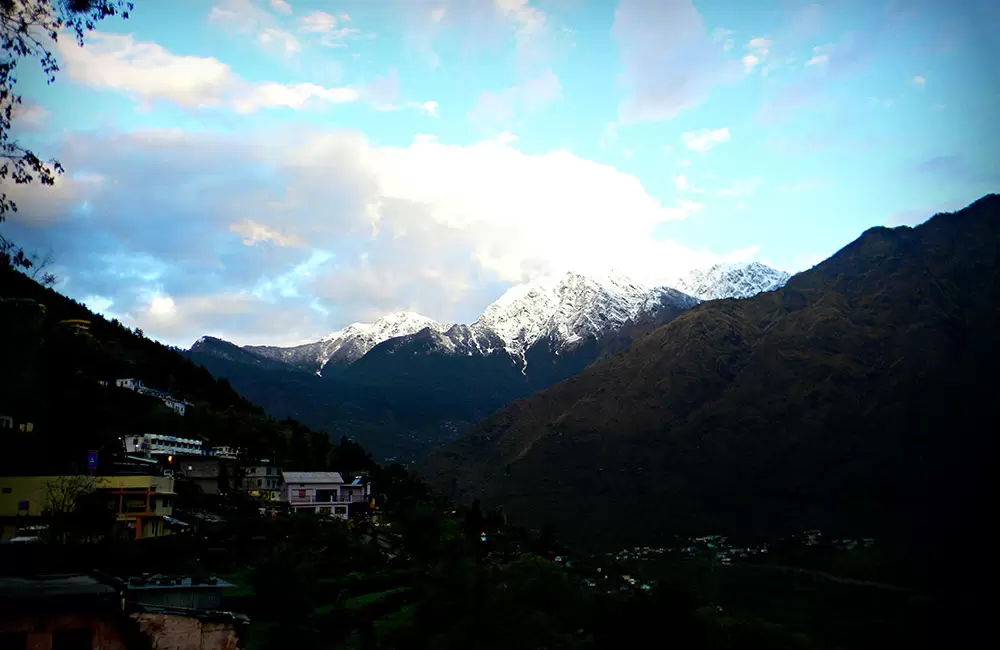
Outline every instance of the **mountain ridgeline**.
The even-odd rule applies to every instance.
[[[550,523],[563,538],[588,546],[654,544],[676,533],[766,534],[811,528],[916,541],[962,539],[960,524],[984,518],[988,488],[986,464],[992,461],[990,423],[995,420],[1000,314],[1000,196],[989,195],[957,213],[936,215],[920,227],[872,228],[825,262],[790,279],[782,289],[743,300],[716,300],[699,304],[619,353],[540,393],[511,404],[429,457],[419,468],[427,478],[452,497],[501,507],[516,522],[537,526]]]
[[[291,416],[315,427],[348,434],[379,458],[410,461],[465,431],[503,405],[573,376],[598,359],[608,356],[699,303],[699,298],[668,287],[647,287],[616,273],[595,278],[571,273],[511,288],[470,325],[445,325],[409,311],[391,314],[373,324],[355,323],[316,342],[295,347],[240,346],[205,336],[188,351],[189,357],[232,382],[235,388],[277,417]],[[725,294],[737,296],[774,289],[787,281],[788,275],[758,264],[715,266],[692,279],[691,286],[707,295]]]

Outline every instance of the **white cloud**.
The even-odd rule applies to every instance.
[[[692,162],[690,159],[682,159],[678,161],[678,166],[682,168],[685,168],[690,166]]]
[[[816,46],[812,48],[813,56],[806,61],[806,66],[827,65],[830,60],[830,53],[834,48],[834,44],[826,44],[824,45]]]
[[[498,92],[485,92],[479,95],[475,104],[468,114],[469,119],[479,124],[488,126],[507,123],[515,117],[520,110],[531,113],[557,101],[561,97],[562,87],[557,76],[549,69],[537,76],[530,78],[518,85]]]
[[[547,13],[531,5],[529,0],[492,0],[496,10],[503,16],[514,23],[518,57],[522,63],[528,63],[536,59],[544,59],[547,53],[544,39],[548,34],[549,27]]]
[[[732,49],[735,45],[735,41],[732,39],[727,39],[724,44],[723,46],[723,50],[724,52],[728,52],[732,50]]]
[[[681,174],[674,178],[675,187],[679,192],[688,193],[704,193],[703,189],[695,187],[689,182],[684,174]]]
[[[35,130],[42,126],[45,120],[49,116],[49,111],[39,104],[26,101],[20,104],[14,104],[12,112],[12,125],[15,130],[26,131]]]
[[[407,106],[423,112],[432,117],[440,117],[438,112],[439,106],[438,102],[430,100],[432,101],[416,102],[407,102]]]
[[[174,316],[176,312],[176,306],[173,300],[168,296],[157,296],[152,299],[149,306],[149,313],[153,316],[159,318],[170,318]]]
[[[630,96],[619,108],[619,118],[624,123],[671,119],[683,110],[693,108],[705,100],[714,85],[735,80],[739,77],[739,64],[726,59],[707,34],[700,15],[689,0],[620,0],[616,10],[612,33],[622,60],[623,72],[620,79],[630,89]]]
[[[917,75],[912,78],[911,81],[912,84],[920,88],[924,88],[926,85],[926,80],[924,76]]]
[[[338,17],[328,12],[318,10],[300,18],[299,31],[306,34],[318,35],[321,44],[331,47],[342,47],[346,45],[345,41],[360,38],[360,29],[346,26],[342,24],[351,20],[347,14],[342,14]]]
[[[263,45],[267,46],[273,44],[280,45],[285,55],[288,56],[301,52],[302,46],[296,37],[290,32],[276,28],[264,28],[258,35],[258,41]]]
[[[617,123],[613,122],[608,122],[603,127],[599,143],[602,149],[606,149],[614,145],[618,139],[618,130]]]
[[[305,16],[300,19],[300,31],[307,33],[324,33],[333,30],[337,24],[337,20],[335,16],[326,12],[317,10]]]
[[[229,225],[229,231],[244,237],[243,244],[247,246],[255,246],[268,243],[281,247],[302,247],[304,243],[301,237],[294,235],[287,235],[251,219]]]
[[[274,15],[256,4],[251,0],[220,0],[221,4],[212,7],[209,13],[209,21],[238,32],[253,34],[257,43],[265,49],[275,49],[287,57],[301,51],[301,45],[292,33],[282,28]],[[279,13],[287,15],[291,14],[291,5],[280,0],[271,3],[271,7]]]
[[[721,42],[727,40],[729,36],[736,32],[734,30],[721,27],[715,28],[712,33],[712,40],[717,42]]]
[[[704,208],[702,204],[684,200],[668,206],[650,195],[635,176],[560,150],[529,156],[506,133],[468,146],[450,145],[424,135],[405,147],[378,146],[356,133],[302,127],[249,134],[162,132],[73,136],[57,151],[66,166],[109,181],[94,183],[66,176],[53,188],[25,187],[16,224],[27,224],[59,246],[73,291],[112,299],[116,313],[129,314],[150,334],[188,342],[206,332],[248,342],[289,342],[328,332],[348,322],[398,308],[412,308],[443,321],[471,319],[508,284],[570,269],[593,273],[615,266],[645,282],[657,282],[728,256],[653,237],[660,225]],[[175,315],[168,326],[150,310],[153,296],[170,297]],[[94,208],[85,220],[75,209],[84,197]],[[46,226],[35,218],[42,213],[54,215],[58,222]]]
[[[748,197],[754,193],[764,182],[759,176],[746,179],[740,179],[735,181],[728,187],[721,189],[716,192],[716,196],[725,197],[743,198]]]
[[[533,74],[540,67],[549,66],[554,52],[563,49],[571,33],[530,0],[381,0],[391,7],[391,13],[401,22],[407,43],[415,49],[434,67],[440,62],[434,49],[436,42],[446,34],[453,32],[461,40],[464,47],[496,47],[509,40],[513,40],[518,68],[526,74]]]
[[[687,148],[702,154],[717,146],[729,142],[731,138],[728,128],[710,129],[705,128],[698,131],[690,132],[684,132],[681,137],[681,141]]]
[[[767,58],[772,44],[771,40],[761,37],[754,37],[744,46],[749,53],[742,57],[741,61],[744,67],[744,71],[749,74],[753,71],[756,66],[764,62]],[[765,76],[769,68],[765,65],[764,72]]]
[[[263,25],[268,25],[272,24],[273,17],[266,11],[258,7],[250,0],[223,0],[222,4],[213,6],[209,13],[209,21],[242,31],[251,31]]]
[[[167,100],[186,108],[229,107],[243,113],[274,107],[302,108],[311,100],[339,104],[357,100],[361,94],[353,88],[328,88],[309,83],[282,84],[274,82],[249,83],[235,75],[227,65],[213,58],[176,55],[157,44],[134,41],[133,36],[91,32],[87,45],[81,48],[66,38],[57,43],[68,79],[93,87],[122,91],[143,102]]]

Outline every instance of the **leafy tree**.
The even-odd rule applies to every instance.
[[[72,34],[79,45],[83,47],[85,34],[93,29],[100,20],[118,15],[126,20],[134,4],[126,0],[0,0],[0,43],[3,53],[0,63],[0,165],[0,182],[11,180],[16,184],[28,184],[36,180],[44,185],[53,185],[57,176],[64,169],[56,159],[45,160],[13,138],[10,133],[16,110],[23,102],[16,89],[18,65],[22,59],[37,59],[49,83],[53,83],[59,68],[53,53],[49,48],[61,35]],[[29,270],[35,263],[33,258],[0,234],[0,266],[12,266]],[[17,210],[17,204],[4,192],[0,192],[0,222]]]
[[[91,537],[100,535],[110,531],[114,517],[104,498],[96,491],[103,486],[103,480],[92,476],[77,475],[75,476],[60,476],[46,482],[43,508],[49,518],[52,541],[64,543],[75,537]]]

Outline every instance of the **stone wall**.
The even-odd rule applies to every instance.
[[[195,616],[167,613],[140,612],[131,615],[138,622],[142,633],[151,639],[153,650],[235,650],[241,646],[237,621],[232,617],[223,614],[215,615],[208,614]]]

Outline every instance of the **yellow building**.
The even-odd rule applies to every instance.
[[[116,514],[118,530],[135,539],[159,536],[170,534],[164,525],[163,518],[172,514],[175,495],[173,477],[141,476],[102,476],[93,478],[86,476],[46,476],[0,477],[0,521],[4,525],[0,537],[7,538],[14,536],[19,528],[42,522],[40,518],[51,508],[67,508],[72,501],[73,494],[88,489],[95,489],[106,495],[112,504]]]

